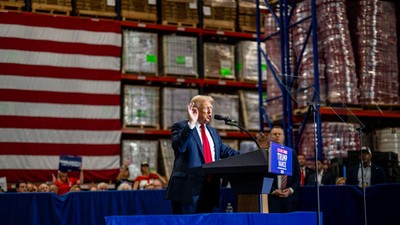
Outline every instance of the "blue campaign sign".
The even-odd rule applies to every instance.
[[[292,159],[293,161],[292,153],[292,149],[286,146],[273,142],[270,143],[269,156],[269,172],[271,173],[291,176],[292,174]]]
[[[62,171],[66,172],[73,171],[79,171],[81,167],[82,163],[82,158],[78,156],[65,155],[61,155],[60,157],[59,166],[59,170]]]

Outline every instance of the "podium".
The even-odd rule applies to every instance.
[[[228,178],[231,186],[234,191],[238,196],[238,203],[237,204],[238,212],[268,212],[267,202],[267,198],[266,194],[269,194],[273,182],[273,178],[267,177],[268,167],[268,152],[265,150],[255,150],[246,153],[222,159],[208,164],[204,164],[202,167],[206,174],[219,176]]]

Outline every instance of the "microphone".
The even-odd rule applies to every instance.
[[[222,120],[226,122],[236,122],[236,121],[231,119],[227,116],[223,116],[216,114],[214,115],[214,119],[218,120]]]

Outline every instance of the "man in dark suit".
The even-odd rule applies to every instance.
[[[300,169],[299,164],[297,158],[297,153],[294,151],[292,151],[292,176],[273,175],[274,179],[269,196],[268,200],[269,212],[273,213],[284,212],[291,212],[297,209],[299,197],[298,196],[298,188],[300,185]],[[271,129],[270,136],[270,141],[278,143],[282,145],[284,144],[284,133],[282,127],[275,126]],[[285,183],[285,185],[281,184]]]
[[[300,185],[302,186],[307,185],[307,183],[309,180],[310,175],[315,173],[316,172],[312,169],[306,166],[306,160],[305,155],[301,154],[298,154],[298,159],[300,168],[301,176],[300,175],[301,179]]]
[[[239,152],[222,143],[222,140],[215,129],[207,125],[212,120],[213,100],[210,96],[199,95],[192,98],[187,108],[189,120],[187,120],[175,123],[172,128],[172,145],[175,157],[173,169],[167,189],[166,194],[166,198],[172,201],[173,214],[183,214],[213,212],[215,207],[219,206],[220,188],[220,179],[216,177],[207,176],[201,168],[202,164],[212,162],[227,157],[239,154]]]
[[[318,165],[318,173],[314,173],[309,176],[309,181],[308,179],[307,185],[314,185],[316,184],[316,180],[318,180],[318,184],[323,185],[334,185],[335,183],[335,181],[333,175],[328,171],[324,169],[324,166],[322,161],[320,160],[317,161]],[[317,175],[317,179],[316,177]]]
[[[362,155],[362,162],[358,165],[353,166],[348,169],[347,175],[347,179],[346,184],[353,185],[357,185],[361,188],[364,180],[364,186],[368,186],[387,182],[387,177],[385,172],[383,168],[371,162],[372,157],[372,153],[369,147],[362,147],[361,151]]]

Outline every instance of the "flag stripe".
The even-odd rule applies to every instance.
[[[26,64],[31,65],[42,65],[60,67],[67,67],[92,69],[109,70],[120,70],[120,59],[117,57],[95,56],[91,55],[73,54],[50,53],[48,52],[23,51],[17,50],[0,50],[0,63]]]
[[[115,105],[119,106],[120,102],[120,98],[119,95],[103,95],[72,93],[49,92],[41,91],[32,91],[10,90],[6,90],[0,89],[0,100],[5,101],[9,101],[22,102],[28,99],[33,102],[42,103],[60,103],[73,104],[96,105]]]
[[[55,92],[74,93],[83,93],[104,94],[119,95],[120,87],[120,82],[116,81],[100,81],[94,82],[89,80],[75,79],[64,79],[50,78],[30,77],[7,75],[3,74],[0,78],[0,89],[13,89],[20,90],[43,91]],[[106,96],[100,96],[102,98]]]
[[[5,63],[0,63],[0,75],[14,75],[34,77],[66,78],[75,79],[97,80],[100,81],[121,81],[121,74],[114,71],[108,70],[103,70],[80,68],[61,68],[49,66],[25,65],[21,64]]]
[[[76,17],[67,17],[69,18],[56,17],[53,15],[35,14],[19,12],[17,13],[8,12],[6,13],[1,13],[0,20],[0,24],[4,24],[25,25],[34,26],[39,28],[44,27],[52,27],[56,28],[73,30],[92,31],[114,33],[119,34],[121,33],[121,29],[118,21],[105,20],[91,19]]]
[[[115,144],[64,144],[42,143],[31,143],[9,142],[5,143],[0,141],[0,154],[3,155],[51,155],[55,156],[64,155],[94,155],[98,156],[115,155],[119,155],[120,151],[120,146]]]
[[[104,56],[110,56],[119,57],[121,53],[119,48],[114,46],[108,46],[92,45],[76,43],[63,43],[51,41],[34,41],[26,39],[14,38],[0,38],[0,49],[10,49],[28,51],[50,52],[65,53],[74,53],[91,55]]]
[[[50,129],[75,130],[120,130],[121,126],[121,122],[119,120],[111,119],[88,119],[66,118],[59,118],[37,117],[13,116],[0,116],[0,121],[1,127],[6,128],[11,128]]]
[[[61,130],[39,129],[20,129],[4,128],[0,130],[0,142],[17,142],[34,143],[73,144],[111,144],[109,143],[119,144],[120,140],[120,131],[93,131],[71,130]]]
[[[119,113],[120,109],[119,106],[102,106],[80,105],[62,104],[30,103],[10,102],[2,101],[0,104],[0,115],[13,116],[13,115],[20,116],[47,117],[58,118],[62,117],[67,118],[75,118],[98,119],[119,119]]]

